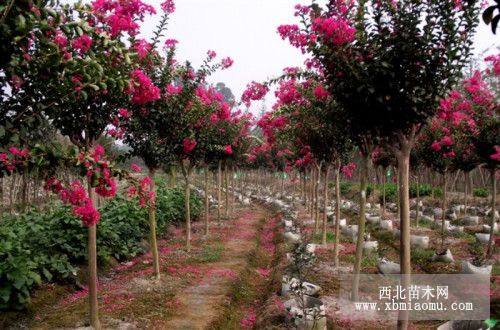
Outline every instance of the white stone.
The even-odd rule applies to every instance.
[[[326,314],[324,305],[320,299],[308,296],[304,296],[303,299],[298,298],[287,301],[284,304],[288,312],[286,316],[286,321],[293,324],[297,329],[306,330],[326,330]]]
[[[380,228],[382,229],[391,231],[393,228],[393,224],[391,220],[382,220],[380,223]]]
[[[379,216],[375,216],[370,215],[366,216],[366,219],[369,223],[374,224],[378,224],[380,222],[380,218]]]
[[[299,243],[301,240],[301,236],[298,234],[297,234],[290,232],[285,232],[284,237],[288,244],[289,243]]]
[[[375,251],[378,249],[378,242],[376,241],[364,241],[363,244],[363,251],[366,253],[370,252]]]
[[[383,274],[399,274],[400,272],[400,265],[384,258],[378,260],[377,267],[378,271]]]
[[[480,267],[475,266],[468,261],[463,261],[462,264],[462,273],[465,274],[484,274],[486,275],[491,274],[492,269],[492,265],[488,265]]]
[[[483,231],[487,233],[490,233],[491,226],[489,225],[483,225]],[[495,222],[494,227],[494,233],[499,233],[500,226],[499,226],[498,222]]]
[[[428,236],[424,236],[410,235],[410,243],[412,247],[417,247],[425,249],[427,249],[429,245],[429,238]]]
[[[312,243],[310,243],[306,245],[306,250],[308,253],[312,253],[313,254],[315,252],[316,248],[316,244]]]
[[[466,216],[462,221],[463,224],[467,226],[473,226],[478,225],[479,221],[479,217],[477,216]]]
[[[483,244],[488,244],[490,238],[490,234],[482,233],[476,233],[475,236],[478,242],[482,243]]]

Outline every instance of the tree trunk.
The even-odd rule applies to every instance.
[[[420,207],[419,205],[420,201],[419,182],[419,174],[417,170],[416,177],[416,226],[418,229],[419,225],[419,211]]]
[[[323,212],[322,237],[322,244],[326,244],[327,234],[327,216],[328,196],[328,178],[330,167],[329,163],[326,165],[324,181],[323,187],[324,185],[323,198],[324,198],[323,203]]]
[[[447,174],[445,171],[443,174],[443,191],[442,208],[442,212],[441,239],[441,250],[445,249],[444,248],[445,230],[446,209],[447,203],[446,204],[447,196],[447,192],[446,194],[447,186]]]
[[[386,206],[386,170],[387,169],[383,168],[382,183],[382,219],[385,220]]]
[[[334,263],[335,267],[339,267],[339,249],[338,244],[339,246],[340,230],[340,168],[341,164],[339,159],[336,164],[335,175],[335,223],[334,246]]]
[[[96,235],[96,225],[88,226],[88,270],[89,274],[88,283],[89,292],[88,295],[89,299],[90,315],[90,322],[91,326],[95,329],[101,329],[98,312],[98,296],[97,292],[98,288],[97,265],[97,258]],[[93,204],[95,203],[94,189],[92,188],[90,178],[88,181],[88,195]]]
[[[218,162],[217,182],[217,216],[218,222],[220,225],[221,219],[221,206],[222,202],[221,200],[222,196],[221,195],[222,175],[222,162],[220,159]]]
[[[152,254],[153,260],[153,265],[156,279],[159,280],[161,275],[160,274],[160,267],[158,251],[157,243],[156,230],[156,209],[155,200],[156,198],[155,193],[156,193],[155,188],[155,180],[154,182],[155,174],[155,169],[151,168],[149,171],[149,175],[151,179],[150,186],[150,191],[153,193],[154,199],[150,201],[149,209],[148,216],[149,214],[150,237],[150,246]]]
[[[3,219],[4,205],[4,188],[3,190],[4,184],[4,179],[2,178],[0,178],[0,223]]]
[[[208,181],[209,175],[209,167],[207,163],[205,166],[204,180],[205,178],[205,235],[209,236],[209,179]]]
[[[319,230],[319,192],[321,177],[321,162],[320,164],[316,170],[317,176],[316,174],[315,194],[314,215],[314,235],[318,234]]]
[[[464,216],[467,216],[468,201],[469,187],[469,180],[470,172],[464,172],[465,181],[464,194]]]
[[[190,186],[191,164],[185,164],[183,161],[182,166],[183,173],[185,180],[185,212],[186,234],[186,246],[187,252],[190,252],[191,246],[190,242],[191,240],[191,229],[190,206]]]
[[[409,174],[410,152],[410,148],[405,142],[402,147],[397,157],[398,159],[398,177],[399,195],[400,233],[400,257],[401,275],[401,285],[404,289],[410,287],[411,265],[410,229],[410,218],[409,195]],[[407,329],[409,316],[408,311],[399,311],[397,329]]]
[[[228,186],[229,186],[228,182],[229,178],[228,173],[228,167],[226,163],[224,163],[224,177],[225,203],[225,218],[228,219],[229,217],[229,203]]]
[[[491,169],[491,210],[490,231],[490,235],[488,243],[487,251],[486,256],[487,259],[491,259],[491,258],[493,254],[494,247],[493,243],[494,231],[494,227],[496,219],[495,220],[496,202],[496,172],[495,174],[496,169]]]
[[[365,154],[362,154],[361,162],[360,175],[359,213],[358,231],[357,238],[355,259],[354,268],[353,286],[352,287],[351,299],[354,301],[358,301],[358,296],[359,280],[361,265],[363,250],[364,235],[365,229],[365,224],[366,194],[368,175],[369,155]]]

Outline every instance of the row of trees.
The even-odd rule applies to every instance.
[[[275,155],[299,155],[303,149],[311,153],[307,158],[313,169],[313,185],[317,185],[322,167],[328,172],[330,164],[335,164],[337,175],[340,164],[351,155],[352,145],[360,152],[360,211],[352,299],[357,299],[365,223],[365,210],[368,169],[372,154],[377,149],[377,161],[385,168],[391,163],[397,165],[399,190],[400,246],[400,260],[403,285],[408,285],[411,271],[410,256],[410,233],[409,182],[410,164],[416,168],[425,160],[427,165],[442,173],[451,170],[451,161],[466,173],[481,164],[491,170],[493,192],[492,207],[494,212],[496,170],[498,165],[499,132],[498,107],[498,57],[487,58],[494,65],[484,73],[477,72],[462,81],[460,79],[471,56],[473,36],[478,23],[479,5],[474,1],[339,1],[332,1],[321,7],[315,0],[308,6],[297,5],[295,16],[299,18],[300,25],[283,25],[278,28],[280,36],[311,57],[306,63],[307,70],[286,70],[276,93],[278,101],[272,112],[261,119],[261,125],[269,143],[278,148]],[[244,95],[249,100],[259,99],[268,89],[267,84],[252,83]],[[398,324],[399,328],[408,328],[407,313],[401,312]],[[389,153],[388,157],[380,154],[381,148]],[[319,218],[315,214],[316,230]],[[337,230],[339,216],[337,207]]]
[[[234,103],[206,82],[206,78],[217,70],[229,68],[233,62],[229,57],[216,62],[216,52],[208,51],[206,59],[198,70],[188,62],[180,62],[175,58],[176,40],[164,38],[169,18],[176,8],[172,0],[162,2],[160,22],[151,40],[138,39],[140,25],[148,15],[156,14],[155,8],[138,0],[131,1],[121,0],[105,1],[97,0],[89,4],[78,3],[61,5],[52,1],[13,1],[1,6],[2,54],[0,81],[1,101],[0,135],[1,147],[5,152],[0,153],[0,172],[3,177],[15,173],[38,173],[45,181],[45,188],[59,195],[62,201],[71,205],[74,213],[88,229],[89,292],[91,325],[96,329],[100,328],[97,299],[96,226],[101,218],[93,194],[109,198],[116,196],[118,185],[116,178],[128,181],[127,195],[138,196],[141,205],[149,208],[150,241],[156,279],[161,276],[156,240],[154,173],[173,165],[181,167],[186,183],[186,245],[189,252],[191,238],[189,203],[191,173],[196,166],[217,164],[235,162],[241,158],[248,145],[250,115],[232,111]],[[110,159],[97,141],[106,134],[123,141],[131,148],[128,155],[142,158],[149,172],[147,177],[133,175],[140,170],[135,164],[129,172],[115,165],[123,159]],[[86,180],[86,185],[79,180],[69,182],[58,176],[58,168],[70,168]]]

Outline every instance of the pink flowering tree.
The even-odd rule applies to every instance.
[[[349,131],[355,134],[354,140],[365,141],[358,145],[363,153],[365,161],[369,157],[370,145],[379,144],[373,139],[382,138],[394,150],[398,163],[400,191],[401,241],[400,261],[402,274],[411,274],[409,231],[409,162],[410,152],[419,130],[426,119],[435,113],[437,99],[445,94],[456,79],[469,56],[479,8],[472,2],[458,4],[454,1],[429,0],[423,1],[349,1],[330,1],[325,9],[313,2],[312,6],[297,6],[297,14],[303,23],[301,28],[292,28],[284,35],[291,43],[314,56],[324,69],[330,92],[341,105],[349,120]],[[359,230],[352,298],[357,300],[358,276],[362,251],[361,247],[364,223],[361,218]],[[408,324],[406,312],[401,312],[399,326],[405,329]],[[409,283],[409,276],[403,276],[405,283]]]
[[[69,183],[66,187],[56,179],[50,180],[47,188],[60,195],[62,201],[73,205],[73,212],[81,218],[83,223],[88,229],[89,292],[91,324],[94,328],[100,328],[97,298],[96,228],[100,215],[94,204],[94,192],[106,198],[116,195],[116,183],[114,176],[118,174],[112,167],[104,154],[104,149],[96,143],[112,120],[119,115],[119,110],[126,102],[130,95],[139,92],[140,84],[133,72],[132,53],[123,40],[126,36],[133,36],[138,32],[139,24],[147,14],[154,13],[154,8],[139,1],[101,1],[97,0],[90,5],[63,5],[52,10],[57,12],[49,22],[52,31],[34,30],[30,38],[30,47],[24,49],[23,60],[18,69],[20,73],[24,72],[27,76],[19,75],[20,80],[26,83],[34,97],[43,99],[42,109],[44,115],[57,130],[68,138],[79,150],[75,155],[77,161],[87,182],[85,186],[79,181]],[[37,73],[39,79],[30,79],[33,72]]]

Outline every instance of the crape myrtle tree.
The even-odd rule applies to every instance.
[[[87,193],[79,181],[72,183],[68,189],[64,189],[55,181],[48,185],[49,190],[60,193],[62,199],[74,205],[74,212],[79,214],[88,230],[89,290],[91,325],[95,328],[100,328],[98,316],[97,293],[96,226],[99,219],[99,214],[94,205],[94,192],[105,197],[113,197],[116,192],[116,184],[113,177],[116,173],[110,166],[104,154],[104,149],[95,143],[101,136],[112,119],[119,115],[119,110],[130,96],[134,97],[146,89],[133,73],[133,55],[122,39],[136,34],[140,23],[146,14],[154,13],[154,8],[139,1],[130,2],[122,1],[96,1],[89,5],[77,4],[57,6],[60,19],[50,21],[49,25],[55,27],[51,34],[38,30],[33,31],[30,45],[23,56],[31,70],[35,70],[40,79],[34,91],[35,95],[40,95],[44,102],[44,113],[53,125],[79,149],[78,160],[85,168],[85,174],[87,181]]]
[[[486,60],[489,64],[488,68],[481,74],[477,72],[469,80],[465,80],[466,90],[471,93],[472,99],[478,101],[475,105],[481,104],[481,106],[476,106],[473,113],[473,117],[478,131],[473,137],[473,143],[480,163],[490,171],[491,185],[491,208],[488,215],[490,219],[490,234],[486,256],[487,259],[491,259],[494,251],[494,231],[496,207],[496,182],[500,160],[500,108],[499,104],[500,100],[500,78],[500,55],[486,57]]]
[[[223,163],[227,173],[228,166],[236,163],[247,153],[248,149],[249,129],[252,117],[250,113],[244,114],[239,110],[232,112],[229,104],[225,101],[221,101],[220,105],[210,116],[209,123],[203,131],[202,141],[207,141],[204,147],[205,150],[203,162],[205,166],[205,232],[208,236],[209,231],[208,206],[208,173],[210,164],[217,164],[218,170]],[[226,211],[228,208],[228,188],[226,185]],[[218,91],[219,97],[223,95]],[[220,198],[217,204],[221,204]],[[219,192],[220,186],[217,188]],[[220,174],[218,172],[218,179]]]
[[[390,166],[395,166],[395,158],[391,151],[385,147],[381,146],[377,146],[373,151],[371,157],[371,161],[376,170],[379,166],[382,170],[382,203],[381,218],[385,220],[386,202],[386,185],[387,171]]]
[[[166,2],[162,7],[163,13],[151,42],[141,39],[132,39],[134,54],[141,68],[133,70],[133,74],[147,89],[142,93],[133,95],[129,107],[120,109],[119,115],[114,119],[112,128],[107,133],[116,138],[123,138],[125,143],[131,147],[129,156],[141,157],[148,169],[148,176],[143,179],[143,185],[149,185],[150,195],[148,209],[148,213],[150,232],[150,246],[153,259],[153,267],[156,279],[160,279],[160,268],[156,234],[155,182],[155,174],[167,160],[170,156],[163,147],[165,143],[161,133],[165,128],[165,120],[168,120],[168,114],[163,110],[177,99],[170,97],[169,91],[172,87],[171,83],[176,79],[177,69],[174,57],[175,47],[168,47],[164,56],[160,42],[160,38],[165,33],[169,17],[175,8],[172,2]],[[177,106],[172,103],[170,107]]]
[[[191,225],[189,202],[190,198],[190,180],[193,169],[205,159],[205,154],[210,148],[210,138],[207,132],[211,125],[210,117],[217,113],[223,105],[221,94],[216,92],[213,87],[206,87],[206,78],[216,70],[229,68],[233,62],[230,58],[224,58],[218,63],[214,62],[215,55],[214,51],[209,51],[205,60],[200,68],[196,72],[188,62],[177,68],[178,72],[175,79],[166,87],[167,97],[158,100],[155,106],[160,107],[163,115],[160,138],[163,141],[161,145],[165,155],[172,155],[181,168],[186,182],[185,193],[186,248],[190,251]],[[170,39],[166,41],[170,48],[175,46],[175,42]]]
[[[460,2],[448,0],[363,1],[335,1],[331,0],[323,10],[314,0],[311,7],[296,7],[303,25],[302,29],[295,25],[289,28],[286,36],[292,43],[313,54],[322,64],[331,93],[350,117],[349,122],[351,131],[371,138],[359,148],[366,159],[374,137],[384,138],[393,149],[398,161],[401,212],[401,272],[410,275],[409,209],[409,194],[408,185],[410,152],[419,130],[428,117],[435,113],[438,99],[452,86],[470,54],[473,33],[477,24],[478,7],[475,1]],[[407,328],[407,313],[403,312],[398,323],[401,328]],[[353,288],[353,299],[357,298],[356,279]],[[409,276],[403,276],[405,286],[409,283]],[[369,161],[364,160],[363,169]]]
[[[415,148],[423,151],[418,153],[425,164],[431,169],[442,175],[442,187],[443,191],[441,209],[442,209],[441,220],[441,249],[443,249],[445,233],[445,226],[447,203],[448,177],[449,173],[453,170],[453,158],[455,154],[453,147],[454,143],[452,137],[447,134],[448,132],[445,121],[437,117],[432,119],[428,126],[423,131],[417,140],[418,146]]]

